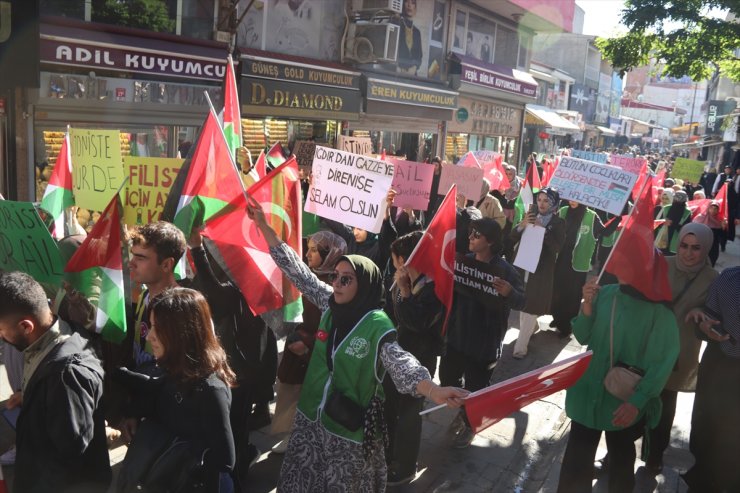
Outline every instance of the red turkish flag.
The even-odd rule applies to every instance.
[[[655,246],[653,210],[655,206],[654,196],[652,190],[655,177],[651,175],[647,179],[639,198],[636,202],[632,213],[626,221],[622,233],[613,249],[611,257],[605,267],[606,271],[613,274],[639,291],[649,299],[656,302],[673,300],[668,277],[668,267],[665,259],[662,254]]]
[[[583,374],[589,365],[592,355],[592,350],[583,353],[529,372],[496,384],[473,393],[466,398],[464,407],[471,427],[476,434],[482,431],[527,405],[542,398],[573,385]]]
[[[712,201],[711,199],[695,199],[687,202],[687,208],[691,211],[692,221],[698,215],[704,213],[708,208]]]
[[[715,196],[714,201],[719,202],[719,210],[717,218],[718,220],[723,221],[728,220],[728,202],[727,198],[728,188],[728,184],[726,181]]]
[[[435,293],[446,309],[445,321],[441,332],[446,333],[447,322],[451,311],[454,287],[454,267],[456,228],[456,185],[452,185],[421,239],[405,263],[433,280]]]

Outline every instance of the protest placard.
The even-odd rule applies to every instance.
[[[463,195],[469,200],[477,201],[480,200],[482,180],[485,171],[481,168],[466,167],[453,165],[442,166],[438,191],[440,195],[444,195],[453,184],[457,184],[457,193]]]
[[[309,171],[311,167],[314,156],[316,146],[315,142],[307,141],[297,141],[293,148],[293,153],[296,157],[299,168],[304,170],[304,172]]]
[[[123,200],[125,224],[133,226],[152,223],[159,220],[170,189],[184,161],[183,159],[128,156],[123,159],[125,169],[129,177]]]
[[[29,202],[21,202],[2,200],[0,204],[0,271],[21,271],[30,275],[47,289],[60,286],[63,273],[62,260],[56,243],[39,217],[33,204]]]
[[[562,199],[575,201],[587,206],[609,212],[616,215],[620,214],[637,180],[637,174],[626,171],[614,166],[564,156],[550,181],[549,186],[556,188]]]
[[[631,156],[611,154],[610,159],[610,163],[612,166],[616,166],[626,171],[637,174],[640,174],[646,162],[646,158],[636,158]]]
[[[339,135],[337,142],[337,148],[342,151],[367,156],[374,156],[371,139],[368,137],[354,137]]]
[[[594,152],[579,150],[571,150],[571,156],[575,158],[591,161],[603,164],[606,164],[607,160],[607,154],[598,152]]]
[[[471,257],[459,253],[456,254],[454,275],[455,285],[455,290],[460,293],[475,299],[485,304],[492,309],[495,307],[500,307],[505,302],[505,298],[500,295],[493,286],[494,277],[503,277],[505,273],[501,268],[487,263],[478,261]]]
[[[386,197],[391,185],[394,173],[393,164],[365,156],[345,152],[316,145],[316,150],[312,166],[313,180],[306,199],[305,211],[374,233],[379,234],[387,205]]]
[[[73,192],[77,206],[94,211],[103,211],[113,196],[122,185],[124,178],[120,143],[118,130],[84,129],[71,128],[70,131],[71,153],[73,169]]]
[[[694,183],[698,183],[699,180],[704,170],[706,162],[679,157],[675,160],[670,174],[671,178],[680,179]]]
[[[535,225],[525,227],[521,237],[513,265],[531,273],[535,273],[539,263],[542,250],[546,228]]]
[[[404,208],[408,207],[418,210],[426,210],[429,202],[434,171],[434,165],[402,160],[388,157],[387,161],[393,164],[395,172],[392,183],[392,188],[397,192],[393,202],[395,206]]]

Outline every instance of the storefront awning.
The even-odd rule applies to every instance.
[[[616,132],[606,127],[600,126],[597,125],[596,127],[602,134],[603,135],[609,137],[616,136]]]
[[[526,111],[530,118],[525,119],[525,123],[531,123],[526,120],[532,121],[532,123],[549,127],[555,130],[560,130],[568,133],[579,132],[580,128],[573,123],[557,114],[554,110],[543,106],[528,104],[526,107]]]
[[[454,54],[450,60],[460,64],[460,82],[472,84],[529,98],[536,98],[538,84],[534,78],[528,73],[500,65],[485,63],[471,57]]]

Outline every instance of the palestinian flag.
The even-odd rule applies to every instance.
[[[203,234],[208,239],[206,244],[209,251],[231,279],[241,291],[253,313],[258,315],[283,307],[286,321],[296,321],[303,310],[297,289],[282,273],[269,254],[269,247],[264,237],[246,213],[246,202],[244,196],[238,196],[231,211],[207,221]],[[268,222],[281,238],[302,257],[301,204],[301,190],[297,162],[293,157],[248,189],[248,193],[262,204]]]
[[[207,220],[223,210],[226,206],[244,193],[244,188],[215,113],[210,111],[195,145],[195,149],[183,165],[169,194],[163,213],[163,220],[169,220],[171,209],[175,209],[172,221],[188,238],[192,229],[200,226]],[[180,177],[184,172],[185,178]]]
[[[530,207],[534,202],[534,198],[537,193],[542,187],[537,169],[533,162],[529,167],[525,181],[522,185],[520,192],[515,202],[515,210],[514,225],[518,224],[523,218]]]
[[[123,234],[122,207],[119,195],[115,194],[98,221],[81,245],[66,265],[65,272],[82,274],[69,279],[78,283],[72,286],[85,296],[96,309],[95,328],[105,340],[120,343],[126,336],[126,321],[124,287],[122,243]]]
[[[281,144],[277,142],[270,148],[265,157],[267,163],[271,168],[275,169],[286,161]]]
[[[64,211],[69,207],[74,205],[72,173],[71,148],[69,144],[69,134],[66,133],[58,157],[41,202],[40,207],[49,213],[52,218],[54,226],[52,232],[52,236],[56,239],[60,239],[65,236],[64,225]]]
[[[229,54],[224,80],[224,97],[223,120],[223,131],[230,151],[232,156],[236,157],[237,150],[243,145],[243,138],[242,134],[240,109],[238,95],[238,88],[232,58]]]

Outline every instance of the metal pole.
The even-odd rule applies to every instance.
[[[698,83],[694,82],[694,88],[691,109],[691,113],[689,125],[689,139],[693,133],[693,123],[696,95]]]

